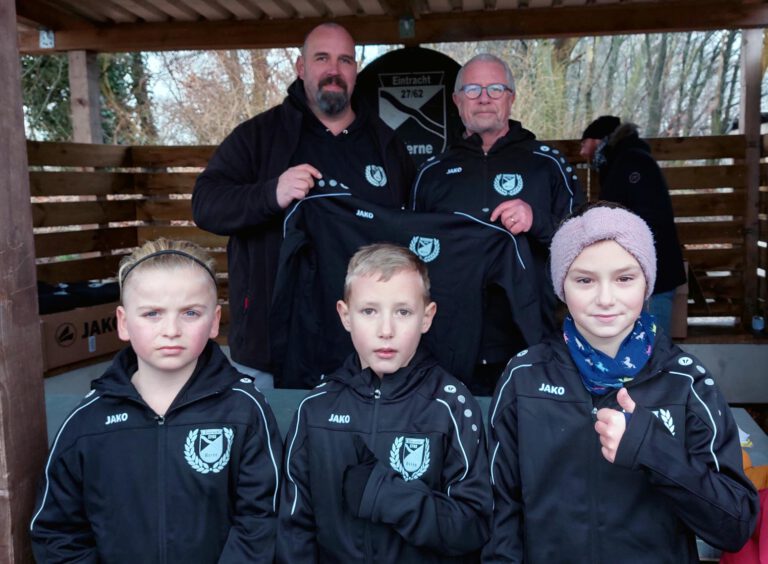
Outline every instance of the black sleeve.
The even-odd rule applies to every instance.
[[[490,542],[483,549],[483,563],[523,563],[523,518],[522,497],[519,464],[516,393],[513,379],[515,371],[521,367],[510,362],[500,379],[490,405],[488,417],[490,470],[494,499],[494,508]]]
[[[652,485],[669,499],[670,505],[678,516],[697,535],[711,545],[732,552],[739,550],[750,536],[755,524],[758,510],[758,498],[754,488],[743,472],[738,430],[727,404],[711,378],[707,374],[694,376],[683,372],[671,371],[666,377],[677,377],[691,379],[691,391],[686,409],[685,434],[684,440],[675,437],[663,422],[664,412],[657,416],[638,405],[617,449],[615,463],[621,466],[644,471]]]
[[[261,394],[253,388],[249,389],[243,387],[236,388],[237,392],[245,394],[253,403],[254,412],[253,416],[254,424],[240,454],[240,463],[235,496],[233,522],[226,542],[219,559],[220,564],[238,564],[244,562],[272,562],[274,558],[277,517],[280,465],[282,457],[282,443],[277,423],[269,406]]]
[[[488,539],[491,508],[491,493],[488,478],[487,454],[482,429],[481,411],[474,398],[468,396],[465,406],[473,412],[470,418],[459,412],[454,413],[445,401],[443,406],[450,411],[453,426],[449,448],[442,463],[443,482],[446,486],[445,491],[433,491],[421,480],[404,481],[400,475],[379,461],[375,466],[366,485],[358,517],[392,526],[407,542],[415,546],[425,547],[443,555],[462,555],[480,549]]]
[[[562,221],[566,217],[585,200],[585,196],[573,168],[564,158],[549,154],[541,154],[541,158],[549,159],[550,193],[550,208],[546,209],[532,205],[533,217],[533,223],[529,233],[544,246],[549,247],[552,237]]]
[[[281,488],[277,542],[277,562],[286,564],[309,563],[316,563],[318,558],[315,518],[311,496],[306,428],[306,422],[302,416],[301,403],[286,437],[283,471],[283,483]],[[308,396],[302,403],[313,396]]]
[[[77,562],[87,564],[98,564],[99,560],[94,533],[85,510],[85,501],[83,497],[83,471],[81,463],[82,458],[73,445],[75,431],[69,432],[64,426],[60,431],[49,455],[29,531],[35,560],[40,563],[52,564]]]
[[[231,235],[241,231],[253,228],[282,215],[283,211],[277,203],[276,192],[278,177],[263,179],[264,174],[262,169],[268,165],[262,161],[263,154],[267,149],[259,145],[259,134],[254,130],[256,123],[246,122],[234,130],[221,144],[215,152],[204,171],[197,178],[193,192],[192,203],[193,219],[200,228],[220,235]]]

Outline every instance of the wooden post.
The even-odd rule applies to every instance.
[[[23,124],[19,58],[17,40],[15,0],[0,0],[0,94],[0,179],[0,192],[2,199],[0,206],[0,563],[20,563],[33,562],[27,532],[34,504],[35,488],[43,466],[47,447],[41,338],[37,303],[35,258],[25,136]]]
[[[758,281],[757,276],[758,254],[758,209],[760,184],[761,128],[761,97],[763,29],[742,30],[741,67],[741,83],[740,128],[746,139],[746,147],[745,160],[747,169],[746,180],[746,205],[743,222],[745,236],[744,245],[744,304],[742,320],[745,328],[751,328],[751,320],[757,309],[757,295]]]
[[[100,113],[99,70],[96,52],[78,50],[68,52],[69,70],[69,79],[71,94],[71,113],[73,129],[73,141],[84,143],[103,143],[103,136]]]

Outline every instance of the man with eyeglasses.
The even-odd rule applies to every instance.
[[[195,184],[192,201],[193,218],[200,228],[229,237],[228,248],[230,323],[228,340],[233,360],[238,370],[255,378],[258,386],[271,388],[276,359],[271,359],[269,312],[275,281],[282,238],[282,223],[289,207],[311,194],[346,192],[383,206],[398,208],[406,204],[415,172],[413,163],[405,147],[392,130],[353,96],[357,73],[354,41],[346,29],[336,23],[324,23],[314,28],[307,36],[296,62],[297,79],[288,87],[288,95],[281,104],[240,124],[219,146]]]
[[[441,155],[426,162],[418,174],[412,193],[412,208],[417,211],[462,212],[499,226],[515,236],[523,236],[528,239],[535,261],[532,273],[541,292],[542,317],[547,330],[555,329],[554,311],[556,302],[546,270],[550,240],[561,220],[585,199],[574,172],[559,151],[537,140],[533,133],[523,128],[520,122],[509,119],[515,96],[515,84],[509,65],[492,54],[480,54],[469,60],[458,73],[453,96],[465,129],[463,138]],[[476,370],[473,394],[490,394],[509,357],[532,343],[526,343],[516,326],[526,322],[516,317],[505,297],[492,289],[485,297],[483,340]]]

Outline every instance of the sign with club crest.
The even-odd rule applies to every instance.
[[[424,474],[428,468],[430,463],[430,457],[429,438],[396,437],[390,451],[390,463],[392,467],[396,472],[400,473],[405,481],[415,480]]]
[[[228,463],[234,434],[233,429],[226,428],[195,430],[190,431],[185,442],[184,453],[185,459],[193,469],[203,474],[220,472]]]
[[[414,236],[410,242],[409,249],[420,258],[423,262],[427,263],[432,261],[439,255],[440,249],[440,242],[437,238]]]

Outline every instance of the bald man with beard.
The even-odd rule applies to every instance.
[[[388,207],[400,207],[406,203],[414,174],[413,163],[404,146],[391,129],[356,100],[353,94],[357,75],[354,40],[341,25],[324,22],[307,35],[296,63],[297,79],[288,87],[288,95],[281,104],[240,124],[219,146],[196,182],[192,200],[193,218],[200,228],[229,238],[228,245],[230,320],[228,340],[233,361],[240,371],[254,377],[259,387],[272,387],[272,374],[276,360],[270,357],[269,307],[271,302],[282,236],[282,222],[291,205],[311,194],[347,192],[371,202]]]

